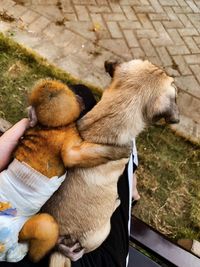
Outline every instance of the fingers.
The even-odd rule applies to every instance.
[[[59,244],[58,246],[58,250],[65,256],[67,257],[72,261],[76,261],[80,259],[84,254],[85,250],[81,247],[79,243],[74,244],[72,247],[67,246],[63,244]]]
[[[24,133],[26,129],[28,129],[30,125],[29,124],[29,119],[25,118],[23,119],[18,122],[12,127],[7,131],[5,133],[2,137],[2,138],[6,139],[7,143],[8,141],[12,142],[16,142],[17,143],[20,138]]]
[[[29,120],[27,119],[23,119],[17,123],[7,131],[0,137],[0,171],[2,171],[8,164],[10,160],[11,156],[12,153],[18,143],[19,140],[29,126]]]

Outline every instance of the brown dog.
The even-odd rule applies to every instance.
[[[78,130],[82,138],[87,141],[107,145],[126,146],[149,124],[151,124],[161,118],[165,118],[166,122],[171,123],[175,123],[179,121],[179,113],[176,104],[176,97],[177,93],[172,78],[166,75],[164,71],[147,61],[135,60],[115,66],[114,76],[110,86],[105,91],[100,101],[91,111],[78,121]],[[89,168],[73,168],[68,171],[67,178],[59,189],[44,206],[43,210],[51,214],[59,223],[60,235],[64,235],[68,238],[69,244],[79,242],[86,252],[92,251],[99,246],[105,239],[109,233],[110,229],[110,219],[113,212],[120,204],[117,193],[117,184],[118,178],[122,173],[128,160],[127,158],[115,161],[110,160],[108,163],[95,167]],[[64,267],[71,265],[70,261],[59,253],[53,253],[51,261],[51,267]],[[77,164],[77,157],[76,148],[69,144],[68,151],[68,160],[67,165],[72,167]]]

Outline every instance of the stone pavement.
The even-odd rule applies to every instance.
[[[200,141],[200,0],[0,0],[0,30],[26,46],[33,49],[53,63],[77,77],[103,88],[109,83],[109,77],[104,71],[103,62],[108,59],[116,59],[127,60],[133,58],[147,59],[165,69],[169,75],[174,76],[177,85],[180,90],[178,102],[181,112],[181,123],[174,127],[179,133],[195,141]]]

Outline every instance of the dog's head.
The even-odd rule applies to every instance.
[[[133,60],[128,62],[123,63],[111,62],[105,62],[105,68],[112,78],[113,76],[113,81],[109,90],[124,90],[123,94],[129,95],[130,100],[132,94],[137,95],[139,101],[142,106],[142,112],[143,118],[146,123],[153,123],[157,121],[163,117],[167,123],[179,123],[179,111],[176,103],[177,93],[177,89],[174,83],[174,79],[170,77],[160,68],[152,64],[148,61],[137,60]]]

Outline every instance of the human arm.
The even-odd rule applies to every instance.
[[[12,153],[18,143],[19,140],[29,126],[29,119],[24,118],[17,123],[7,131],[0,137],[0,171],[2,171],[8,164],[10,162],[11,156]]]

